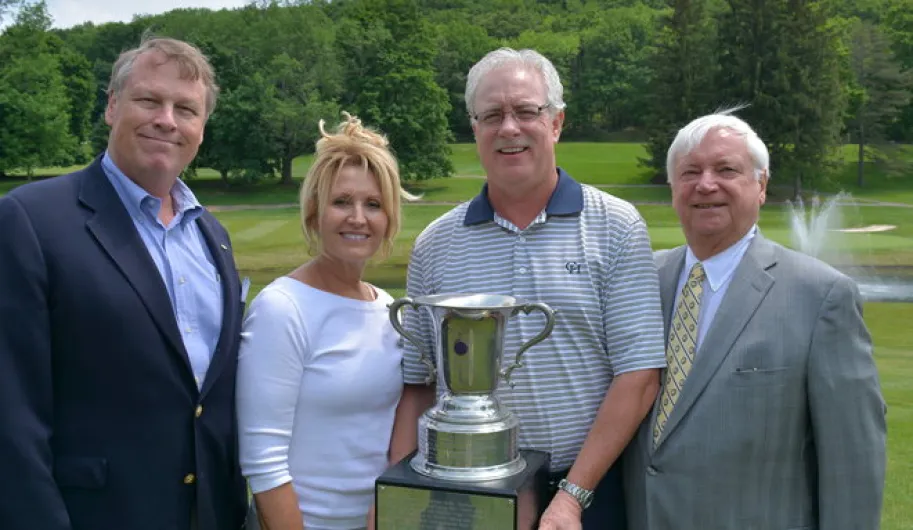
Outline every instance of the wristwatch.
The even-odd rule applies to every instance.
[[[582,509],[588,508],[591,504],[593,499],[594,493],[592,490],[588,490],[569,482],[565,479],[562,479],[558,484],[558,488],[566,492],[576,499]]]

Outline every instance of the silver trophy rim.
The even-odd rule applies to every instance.
[[[460,310],[498,310],[511,309],[524,306],[528,303],[510,295],[457,293],[442,293],[444,294],[424,295],[412,299],[413,304]]]
[[[526,469],[527,464],[525,459],[518,453],[517,457],[506,463],[485,467],[456,467],[439,465],[428,462],[422,453],[418,451],[409,464],[418,473],[433,478],[457,482],[470,482],[496,480],[512,477]]]

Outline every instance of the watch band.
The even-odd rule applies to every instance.
[[[590,506],[592,502],[594,494],[593,490],[588,490],[577,485],[569,482],[565,479],[562,479],[558,484],[558,488],[566,492],[576,499],[577,501],[584,510]]]

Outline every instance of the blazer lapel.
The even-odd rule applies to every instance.
[[[100,158],[84,174],[79,192],[79,201],[93,213],[86,223],[87,228],[101,247],[110,257],[143,302],[156,325],[174,351],[188,368],[188,378],[192,372],[189,358],[180,335],[174,315],[172,304],[161,276],[123,204],[101,168]]]
[[[229,344],[232,339],[231,334],[235,331],[234,321],[236,312],[240,310],[239,288],[237,281],[235,269],[233,265],[231,252],[228,240],[220,236],[213,226],[214,219],[205,214],[196,220],[212,257],[220,279],[223,305],[223,312],[221,332],[201,389],[201,394],[205,395],[216,380],[226,361],[230,357]]]
[[[679,398],[659,440],[659,445],[667,438],[695,403],[730,352],[733,345],[773,285],[775,279],[766,271],[775,265],[774,246],[758,233],[755,237],[734,273],[726,293],[720,305],[696,355],[694,364]]]

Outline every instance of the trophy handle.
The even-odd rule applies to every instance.
[[[525,351],[534,345],[544,340],[551,332],[554,326],[555,320],[555,311],[548,306],[542,303],[530,303],[519,307],[514,310],[511,316],[515,315],[521,311],[527,314],[534,310],[539,310],[546,316],[546,324],[543,330],[533,338],[521,346],[516,355],[512,364],[503,370],[501,374],[504,378],[506,383],[512,387],[515,385],[510,379],[511,373],[517,368],[522,367],[521,357]]]
[[[417,338],[413,335],[405,330],[399,318],[399,311],[403,306],[407,306],[417,310],[419,306],[409,296],[395,300],[389,307],[389,318],[395,330],[414,345],[419,353],[421,362],[428,368],[429,373],[425,380],[426,385],[433,383],[436,377],[436,369],[433,363],[426,354],[423,347]]]

